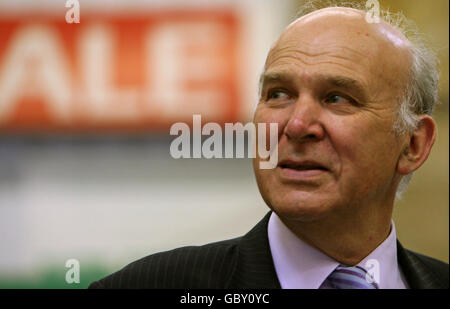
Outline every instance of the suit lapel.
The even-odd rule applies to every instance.
[[[252,230],[242,237],[237,248],[237,259],[231,279],[227,288],[258,288],[277,289],[281,288],[277,277],[272,258],[268,239],[267,228],[271,212],[269,212]]]

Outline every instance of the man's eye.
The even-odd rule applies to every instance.
[[[268,93],[268,98],[269,100],[274,99],[276,100],[281,99],[286,99],[290,97],[285,91],[273,91]]]
[[[331,94],[333,95],[329,95],[326,99],[325,102],[328,103],[336,104],[341,103],[339,104],[346,103],[352,103],[355,101],[347,97],[341,95],[335,94]]]

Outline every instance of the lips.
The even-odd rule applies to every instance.
[[[278,173],[281,178],[282,182],[290,182],[308,184],[316,184],[319,179],[323,179],[321,177],[325,176],[329,170],[326,166],[316,161],[310,160],[293,160],[287,159],[279,162],[278,166]]]
[[[328,169],[323,165],[317,162],[308,160],[308,161],[304,160],[300,161],[290,160],[283,160],[279,162],[278,167],[279,167],[283,169],[290,169],[300,171],[315,170],[319,170],[328,171]]]

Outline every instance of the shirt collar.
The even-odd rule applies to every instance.
[[[285,289],[317,289],[329,275],[340,263],[303,241],[289,230],[273,211],[268,224],[268,237],[275,268],[281,287]],[[397,258],[396,235],[394,222],[391,223],[391,231],[387,239],[358,264],[371,274],[377,279],[380,288],[405,288],[406,284],[399,270]]]

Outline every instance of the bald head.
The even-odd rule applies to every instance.
[[[384,21],[377,23],[368,23],[365,18],[365,13],[359,10],[348,8],[325,8],[306,15],[296,20],[286,28],[272,48],[267,58],[265,68],[266,72],[276,67],[280,68],[290,63],[296,65],[298,69],[307,75],[318,70],[326,63],[334,64],[334,69],[341,69],[351,75],[356,74],[362,83],[373,88],[371,100],[378,100],[389,99],[385,90],[388,87],[394,89],[389,95],[400,96],[409,81],[412,61],[411,44],[400,32]],[[330,65],[325,67],[330,70]]]
[[[409,48],[410,44],[406,37],[399,31],[383,20],[377,23],[371,23],[367,22],[366,17],[367,13],[357,9],[340,7],[331,7],[318,10],[299,18],[289,25],[286,30],[287,31],[291,28],[295,28],[304,25],[316,25],[321,24],[330,26],[334,28],[339,25],[353,28],[357,28],[361,31],[368,31],[375,35],[380,39],[388,41],[395,45],[395,46]]]

